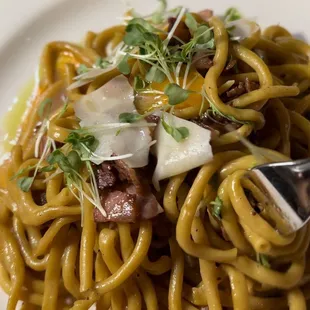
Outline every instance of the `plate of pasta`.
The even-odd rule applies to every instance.
[[[4,91],[1,103],[0,230],[0,309],[35,309],[162,310],[279,309],[304,310],[310,297],[310,223],[292,234],[276,230],[275,205],[247,172],[259,164],[310,158],[310,47],[307,41],[310,37],[307,1],[295,1],[294,11],[289,11],[290,5],[281,1],[241,1],[207,4],[202,1],[153,1],[147,9],[143,1],[137,0],[128,5],[121,2],[101,1],[21,1],[15,0],[6,5],[0,14],[9,14],[18,5],[17,16],[29,7],[23,18],[1,19],[0,25],[10,30],[0,36],[0,61],[3,65],[0,85]],[[14,104],[7,113],[8,102],[15,96]]]

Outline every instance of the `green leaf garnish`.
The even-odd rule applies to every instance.
[[[196,44],[195,49],[197,51],[201,50],[204,51],[208,49],[213,50],[215,47],[215,42],[214,38],[211,38],[208,42],[201,44]]]
[[[45,166],[39,169],[40,172],[50,172],[55,170],[55,166],[51,165],[47,166]]]
[[[142,18],[135,18],[131,19],[128,23],[128,25],[137,24],[141,25],[146,31],[150,32],[154,32],[159,31],[154,27],[149,23],[149,22]]]
[[[69,103],[69,99],[67,98],[64,99],[64,104],[58,115],[58,119],[62,117],[67,110]]]
[[[68,155],[67,156],[58,149],[59,150],[56,150],[48,156],[47,160],[51,166],[57,164],[62,171],[69,174],[73,174],[73,175],[78,172],[81,167],[82,163],[81,159],[79,155],[76,151],[70,151]]]
[[[47,117],[47,116],[50,111],[52,104],[52,100],[49,98],[45,98],[47,99],[43,100],[40,104],[37,112],[41,119],[42,119],[46,117]]]
[[[78,152],[82,161],[90,160],[89,159],[90,157],[94,151],[95,151],[99,144],[99,141],[92,135],[81,136],[76,132],[71,132],[65,141],[66,143],[70,143],[72,145],[72,149]]]
[[[152,22],[155,24],[159,24],[163,22],[164,20],[164,12],[166,11],[167,5],[167,1],[165,0],[157,0],[160,2],[159,5],[158,9],[153,13],[152,18]]]
[[[268,256],[264,254],[257,253],[257,262],[261,264],[263,266],[267,268],[271,268],[271,266],[269,262]]]
[[[188,99],[190,93],[192,93],[192,91],[186,90],[182,88],[178,85],[173,83],[166,85],[164,92],[166,96],[167,95],[169,100],[169,104],[172,105],[176,105],[185,101]]]
[[[165,79],[166,77],[164,73],[156,66],[152,66],[148,72],[147,73],[145,77],[148,82],[153,82],[162,83]]]
[[[147,31],[144,27],[139,24],[129,24],[126,28],[126,33],[123,39],[124,43],[130,46],[138,46],[143,45],[145,41],[144,39],[144,35]]]
[[[160,41],[159,36],[152,32],[150,32],[140,24],[134,23],[132,24],[127,25],[126,29],[126,33],[123,39],[124,43],[130,46],[144,46],[146,43],[151,44],[149,43],[154,43],[158,44]]]
[[[196,20],[192,14],[187,12],[185,15],[185,23],[188,28],[189,28],[192,33],[193,33],[197,30],[198,26],[198,24]]]
[[[78,68],[77,69],[78,76],[79,75],[83,74],[89,71],[89,68],[84,64],[80,64]]]
[[[10,180],[14,180],[23,174],[30,171],[35,169],[36,167],[36,165],[32,165],[34,166],[29,166],[19,170],[19,171],[10,178]]]
[[[242,18],[242,16],[238,10],[236,8],[232,7],[227,9],[224,15],[224,20],[225,22],[229,22],[237,20]]]
[[[217,196],[215,200],[210,203],[212,206],[212,215],[219,220],[223,219],[222,218],[221,214],[222,210],[223,204],[222,200]]]
[[[126,54],[118,65],[117,67],[120,72],[125,75],[128,75],[129,74],[131,70],[129,65],[128,64],[128,60],[129,56],[130,55]]]
[[[135,113],[121,113],[119,116],[119,121],[122,123],[133,123],[142,119],[143,117],[142,115]]]
[[[147,85],[147,83],[138,75],[134,77],[134,90],[137,91],[143,90]]]
[[[195,32],[194,37],[196,38],[197,42],[197,44],[204,44],[210,41],[213,37],[213,32],[212,32],[210,27],[206,25],[200,25]]]
[[[162,115],[161,121],[162,125],[166,132],[170,135],[178,142],[180,142],[185,139],[189,136],[189,132],[188,128],[184,127],[175,127],[170,125],[165,121],[163,116]]]
[[[82,165],[82,162],[80,157],[78,153],[77,152],[72,150],[72,152],[71,150],[67,156],[68,161],[73,169],[78,172]]]
[[[17,184],[20,189],[25,192],[28,192],[30,189],[33,183],[34,179],[34,177],[22,177],[17,180]]]
[[[111,66],[111,62],[110,62],[106,60],[101,57],[98,57],[96,60],[95,64],[95,68],[99,68],[104,69],[108,67],[110,64]]]
[[[182,50],[181,55],[185,60],[187,56],[200,49],[214,49],[214,41],[213,37],[214,37],[213,33],[212,28],[211,28],[204,24],[197,27],[197,28],[194,32],[192,39],[189,42],[182,46]]]
[[[71,173],[75,171],[75,170],[71,165],[71,164],[66,156],[59,150],[56,150],[48,156],[47,160],[50,165],[52,165],[57,164],[62,171],[66,173]]]

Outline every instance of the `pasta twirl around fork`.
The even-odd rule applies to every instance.
[[[124,23],[96,33],[88,32],[83,46],[66,42],[50,42],[43,50],[39,70],[39,85],[21,129],[21,134],[8,159],[1,167],[0,214],[0,285],[9,297],[7,310],[16,309],[18,302],[22,302],[22,309],[81,310],[94,306],[99,310],[161,310],[280,309],[303,310],[310,296],[310,224],[293,234],[285,234],[285,224],[275,216],[275,207],[246,171],[257,165],[269,162],[306,158],[310,156],[310,45],[293,37],[287,30],[278,25],[261,30],[258,24],[243,17],[232,7],[221,18],[208,9],[194,14],[182,6],[170,11],[162,0],[158,9],[149,16],[138,15],[133,9],[125,14]]]

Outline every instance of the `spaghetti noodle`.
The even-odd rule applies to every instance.
[[[228,10],[224,19],[214,16],[209,9],[192,15],[183,8],[173,12],[162,8],[151,16],[133,18],[131,12],[125,15],[126,26],[116,26],[99,33],[88,32],[84,46],[63,42],[51,42],[45,48],[41,58],[39,88],[24,123],[18,143],[11,151],[11,158],[1,166],[0,217],[0,285],[9,297],[7,309],[13,310],[21,300],[23,309],[88,309],[95,304],[98,310],[149,309],[193,310],[198,309],[307,309],[306,302],[310,297],[309,224],[296,233],[282,236],[274,227],[273,206],[265,195],[247,175],[247,170],[261,163],[309,157],[310,153],[310,53],[310,45],[295,38],[281,26],[272,26],[261,32],[257,24],[249,23],[254,28],[245,38],[235,35],[234,31],[248,22],[234,9]],[[161,180],[157,192],[150,181],[155,167],[153,147],[161,153],[159,129],[161,125],[177,147],[189,143],[194,130],[203,130],[211,136],[212,153],[203,163]],[[105,119],[88,120],[93,111],[83,111],[88,102],[102,96],[102,87],[114,81],[122,85],[113,99],[112,110],[118,105],[117,96],[126,97],[126,89],[135,91],[134,100],[136,112],[124,110],[119,113],[119,120],[105,123]],[[128,163],[136,153],[105,150],[113,144],[101,144],[123,138],[130,129],[131,145],[140,133],[150,138],[136,149],[145,151],[147,164],[131,167]],[[249,151],[242,142],[243,137],[252,141],[259,156]],[[191,165],[183,159],[173,165]],[[113,93],[112,88],[105,91],[105,95]],[[167,165],[166,172],[176,169]],[[119,196],[124,204],[119,205]],[[191,156],[190,161],[199,160]]]

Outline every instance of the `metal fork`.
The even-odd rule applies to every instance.
[[[274,219],[273,224],[278,231],[282,234],[289,234],[298,230],[306,224],[310,218],[310,158],[308,159],[293,161],[266,164],[257,166],[250,170],[249,176],[262,191],[263,191],[275,208],[273,213],[276,214],[277,219]]]

